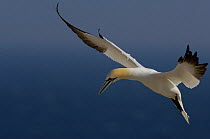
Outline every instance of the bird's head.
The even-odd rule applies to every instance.
[[[116,68],[118,69],[114,69],[110,71],[106,78],[106,79],[101,88],[99,91],[99,94],[102,94],[105,90],[107,88],[113,83],[121,79],[127,79],[125,78],[129,76],[129,70],[126,68]]]

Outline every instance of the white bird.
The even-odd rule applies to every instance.
[[[135,80],[139,81],[152,90],[157,93],[171,99],[182,114],[188,124],[189,124],[189,117],[185,111],[182,101],[180,91],[177,86],[182,83],[189,88],[193,88],[197,86],[200,82],[201,77],[203,76],[206,70],[207,63],[199,64],[197,55],[196,51],[193,55],[188,46],[184,57],[179,57],[177,66],[171,71],[163,73],[143,66],[127,53],[101,35],[99,31],[99,37],[96,37],[86,32],[75,27],[66,21],[60,14],[58,10],[58,3],[56,9],[59,16],[73,32],[77,34],[77,35],[84,43],[109,57],[110,58],[126,67],[127,68],[119,68],[111,70],[108,74],[105,81],[100,90],[99,94],[103,93],[107,87],[108,87],[113,83],[121,79]]]

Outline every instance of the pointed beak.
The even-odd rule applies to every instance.
[[[109,78],[106,80],[105,81],[99,91],[99,94],[101,94],[115,81],[116,81],[117,78]]]

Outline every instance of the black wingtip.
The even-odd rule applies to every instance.
[[[187,54],[190,50],[190,48],[189,43],[187,46],[186,52]]]
[[[183,61],[183,57],[181,56],[178,60],[179,63],[182,63]]]
[[[59,13],[58,10],[59,3],[57,3],[56,8],[56,12]]]
[[[193,57],[197,57],[197,51],[196,51],[193,56]]]
[[[208,64],[208,63],[203,63],[202,66],[203,64],[205,68]]]
[[[70,26],[68,27],[72,28],[72,25],[67,22],[60,14],[58,9],[59,5],[59,3],[57,3],[56,10],[56,11],[58,15],[61,19],[62,20],[68,25],[66,26]]]
[[[98,29],[98,33],[100,38],[103,39],[105,38],[100,34],[100,29]]]
[[[58,9],[59,3],[57,3],[56,10],[56,11],[58,15],[61,19],[64,23],[65,22],[68,27],[72,29],[72,31],[76,33],[76,30],[80,31],[84,33],[91,34],[75,27],[65,20],[60,14]]]
[[[199,59],[197,55],[197,51],[193,54],[192,55],[192,50],[191,52],[188,44],[187,47],[186,52],[184,56],[185,57],[181,57],[178,59],[178,63],[180,64],[184,62],[185,62],[193,66],[194,70],[193,76],[199,80],[200,80],[200,78],[204,75],[206,70],[207,70],[206,65],[207,67],[208,63],[199,64]]]
[[[59,3],[57,3],[56,7],[56,11],[60,18],[66,23],[66,22],[62,17],[59,12],[58,7],[59,9]]]
[[[188,43],[187,47],[189,50],[190,45]]]

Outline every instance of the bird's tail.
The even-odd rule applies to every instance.
[[[171,100],[173,101],[175,105],[179,110],[182,114],[188,124],[190,124],[189,121],[189,117],[185,110],[184,109],[181,98],[181,96],[176,96],[174,97],[176,98]]]
[[[182,114],[188,124],[190,124],[189,121],[189,117],[187,113],[184,111],[186,110],[180,112],[182,113]]]

